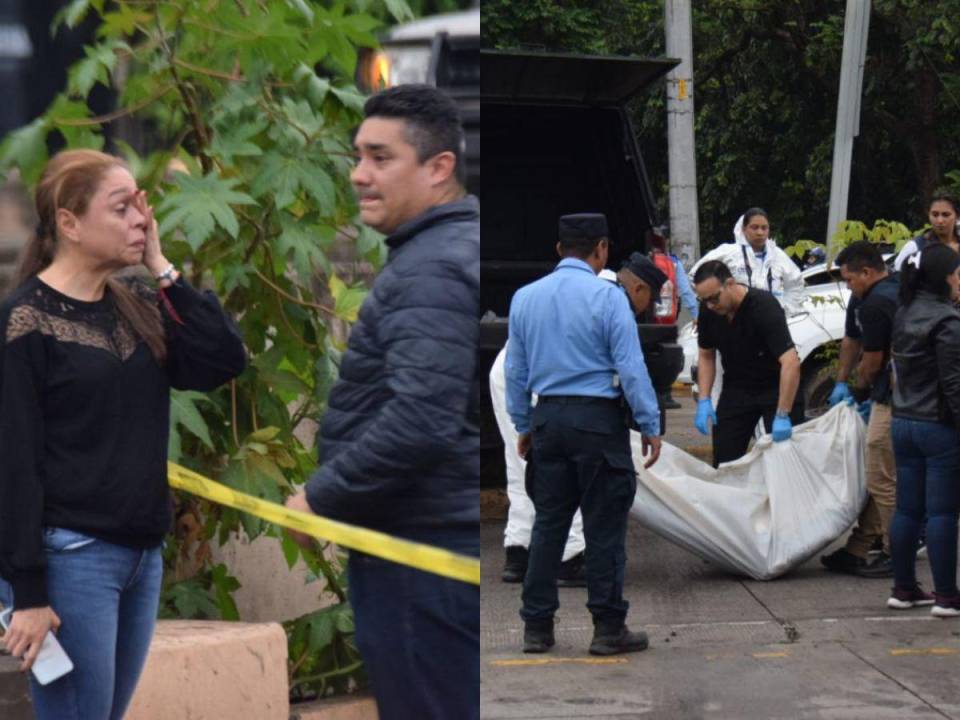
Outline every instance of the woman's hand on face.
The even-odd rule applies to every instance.
[[[159,237],[158,227],[153,208],[148,204],[145,190],[138,190],[133,200],[135,206],[145,219],[145,246],[143,258],[143,263],[154,277],[166,269],[169,263],[163,255]]]
[[[61,620],[51,607],[47,606],[14,611],[11,618],[10,625],[3,638],[4,645],[13,656],[23,659],[20,670],[25,672],[31,668],[35,661],[48,631],[58,629],[61,624]]]

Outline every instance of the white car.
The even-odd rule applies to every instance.
[[[801,388],[808,418],[818,416],[827,409],[827,400],[834,384],[835,364],[839,351],[839,342],[844,336],[847,304],[851,294],[840,277],[839,268],[835,265],[828,271],[824,263],[805,269],[802,274],[806,284],[803,312],[786,319],[801,361]],[[696,327],[689,322],[679,331],[678,342],[684,350],[684,365],[677,382],[695,384],[694,373],[698,355]],[[884,254],[885,262],[890,265],[896,255]]]

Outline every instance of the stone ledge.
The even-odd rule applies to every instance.
[[[125,720],[238,720],[247,718],[259,720],[289,720],[287,666],[287,639],[282,627],[275,623],[244,623],[172,620],[159,622],[144,672]]]
[[[19,671],[19,662],[7,655],[0,655],[0,717],[4,720],[33,720],[33,713],[29,695],[29,685],[27,676]]]
[[[364,695],[333,698],[291,706],[290,720],[378,720],[378,713],[375,700],[369,696]]]

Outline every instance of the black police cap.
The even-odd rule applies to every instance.
[[[601,213],[582,213],[560,216],[559,221],[559,240],[561,244],[565,242],[576,242],[586,240],[592,240],[603,237],[608,237],[608,227],[605,215]]]
[[[654,298],[659,298],[661,288],[663,283],[667,281],[667,275],[662,272],[649,257],[639,252],[635,252],[630,255],[628,260],[624,261],[622,268],[628,270],[650,287]]]

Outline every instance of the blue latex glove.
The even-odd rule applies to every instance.
[[[832,407],[837,404],[852,397],[847,382],[837,382],[828,399],[829,406]]]
[[[792,424],[789,416],[781,416],[777,415],[774,419],[772,427],[772,438],[774,442],[780,442],[790,439],[792,435]]]
[[[712,421],[715,426],[717,423],[717,418],[710,398],[698,400],[694,424],[701,434],[707,435],[709,432],[708,420]]]
[[[857,411],[863,419],[865,423],[869,423],[869,420],[872,408],[872,400],[866,400],[856,406]]]

